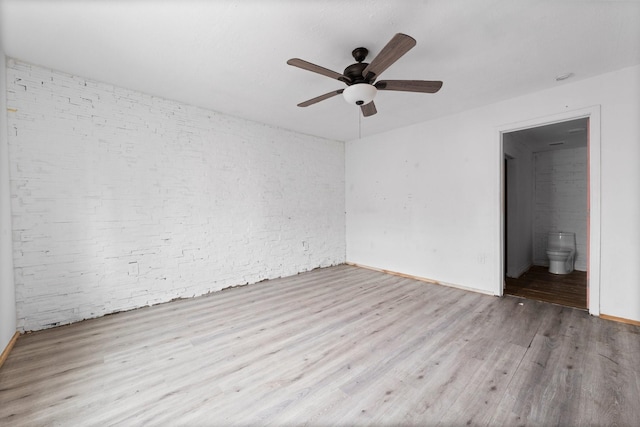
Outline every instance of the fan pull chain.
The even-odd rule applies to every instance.
[[[357,108],[356,110],[358,115],[358,139],[361,139],[361,121],[362,115],[360,109],[361,108]]]

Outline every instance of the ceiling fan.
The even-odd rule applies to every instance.
[[[299,107],[306,107],[340,94],[345,98],[348,103],[360,106],[362,113],[365,117],[371,116],[377,113],[373,100],[378,90],[405,91],[409,92],[436,93],[442,86],[442,81],[409,80],[384,80],[376,81],[380,74],[416,45],[416,40],[405,34],[397,33],[370,63],[363,62],[369,51],[363,47],[356,48],[351,53],[357,62],[347,67],[342,74],[314,64],[298,58],[293,58],[287,61],[287,64],[323,75],[340,81],[346,84],[347,88],[333,91],[308,100],[298,104]]]

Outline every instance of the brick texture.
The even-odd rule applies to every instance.
[[[12,60],[8,61],[8,117],[14,253],[18,326],[20,330],[35,330],[184,297],[191,297],[233,286],[299,273],[311,269],[345,262],[344,144],[302,135]]]
[[[546,254],[548,232],[557,231],[574,232],[576,236],[576,254],[574,267],[578,270],[587,271],[587,147],[579,148],[538,152],[534,154],[535,182],[534,249],[534,264],[539,265],[548,265],[548,258]]]

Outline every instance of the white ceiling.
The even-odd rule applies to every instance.
[[[384,91],[376,97],[377,115],[361,119],[361,136],[378,133],[493,102],[571,82],[640,63],[640,1],[510,0],[443,0],[415,1],[365,0],[340,1],[262,0],[177,1],[144,0],[118,1],[96,0],[0,0],[0,23],[5,55],[65,72],[291,130],[338,140],[351,140],[359,137],[359,110],[338,96],[306,108],[295,107],[300,102],[345,86],[339,81],[286,65],[288,58],[297,57],[339,72],[354,61],[350,52],[359,45],[370,49],[369,62],[397,31],[416,38],[418,45],[383,73],[381,79],[417,79],[445,81],[437,95]],[[555,76],[570,72],[575,76],[557,83]]]

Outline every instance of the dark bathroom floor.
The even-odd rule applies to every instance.
[[[517,279],[506,277],[505,284],[504,294],[557,304],[587,310],[587,273],[575,270],[571,273],[566,275],[556,275],[548,272],[548,267],[538,266],[533,266],[526,272]]]

